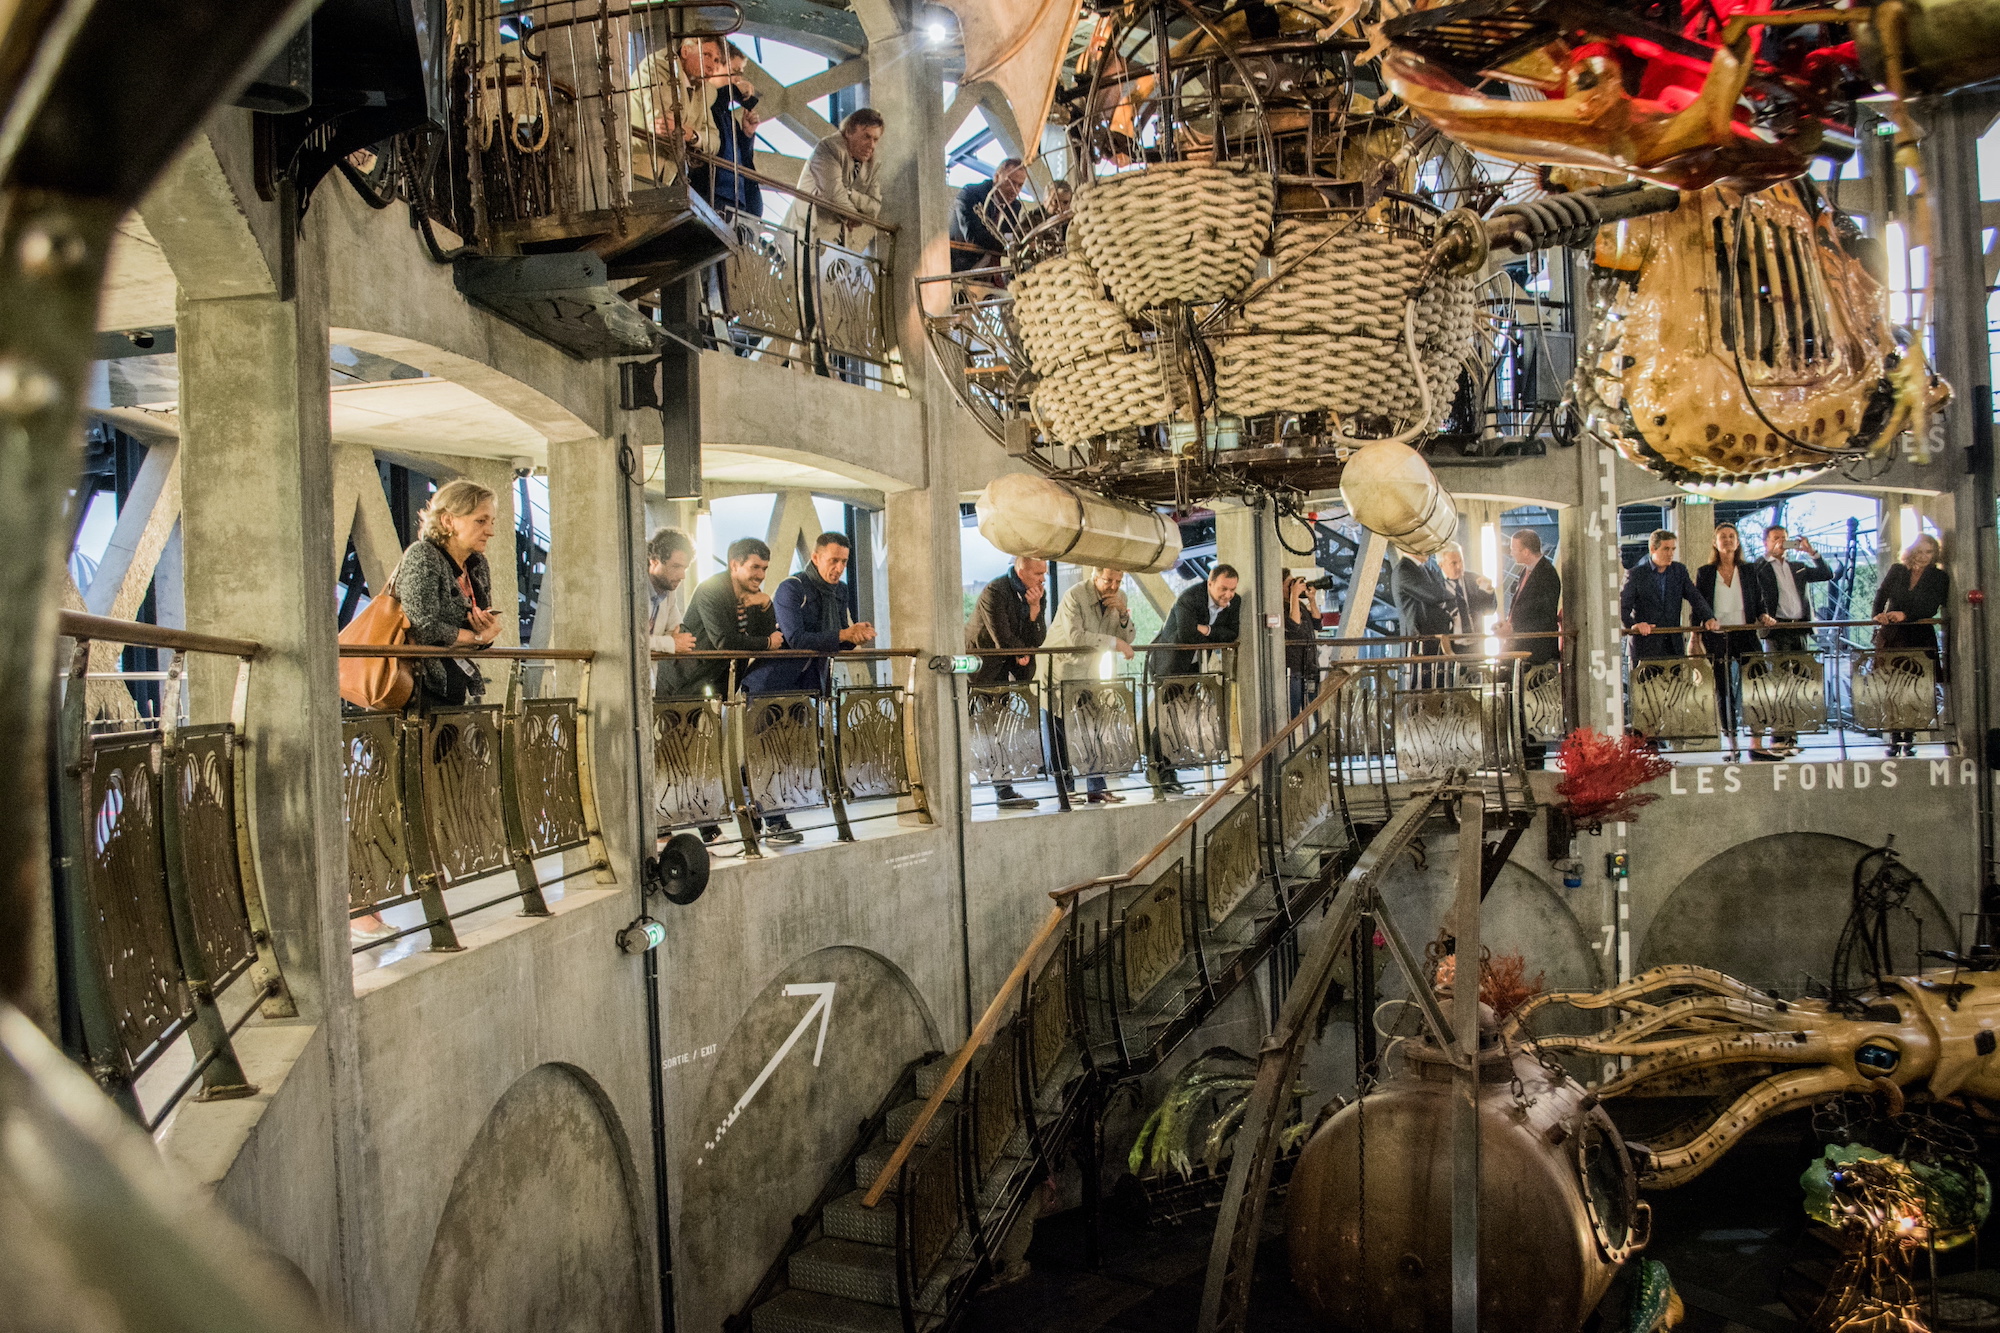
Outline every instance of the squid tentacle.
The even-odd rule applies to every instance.
[[[1786,1071],[1764,1080],[1742,1095],[1702,1133],[1685,1144],[1652,1153],[1641,1173],[1641,1184],[1649,1188],[1670,1188],[1690,1181],[1763,1120],[1848,1087],[1852,1081],[1841,1071],[1831,1067]]]
[[[1670,964],[1647,970],[1621,985],[1602,991],[1558,991],[1546,992],[1523,1003],[1509,1015],[1510,1030],[1516,1030],[1533,1013],[1549,1004],[1563,1002],[1579,1009],[1625,1008],[1650,1012],[1658,1006],[1646,1003],[1643,998],[1657,991],[1678,988],[1693,988],[1774,1008],[1777,1004],[1773,997],[1721,972],[1689,964]]]

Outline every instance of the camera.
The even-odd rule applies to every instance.
[[[1299,582],[1307,589],[1317,591],[1329,591],[1335,586],[1335,579],[1330,575],[1322,575],[1319,579],[1307,580],[1295,577],[1291,581]]]

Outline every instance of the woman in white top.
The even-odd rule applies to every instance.
[[[1743,558],[1740,535],[1734,524],[1724,523],[1716,526],[1711,560],[1700,567],[1695,576],[1696,587],[1709,602],[1723,631],[1699,635],[1694,650],[1705,651],[1715,666],[1718,703],[1724,739],[1732,753],[1736,747],[1736,731],[1739,721],[1739,658],[1762,650],[1753,628],[1763,609],[1757,583]]]

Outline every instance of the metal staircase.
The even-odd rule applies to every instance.
[[[1087,1189],[1097,1182],[1095,1119],[1112,1086],[1158,1066],[1195,1033],[1258,967],[1270,964],[1274,1004],[1284,997],[1299,957],[1287,944],[1349,878],[1378,828],[1400,844],[1412,832],[1390,816],[1409,791],[1453,788],[1487,792],[1481,836],[1499,831],[1483,872],[1488,884],[1533,813],[1508,700],[1516,654],[1446,678],[1438,659],[1380,659],[1336,670],[1317,699],[1128,870],[1056,892],[1055,905],[958,1052],[914,1063],[899,1079],[741,1311],[726,1322],[732,1333],[931,1333],[951,1326],[989,1275],[1036,1188],[1065,1153],[1081,1152]],[[1398,707],[1380,704],[1421,695],[1423,733],[1398,746]],[[1436,723],[1457,714],[1469,729],[1456,750],[1441,740]],[[1424,771],[1441,754],[1453,763],[1445,775]]]

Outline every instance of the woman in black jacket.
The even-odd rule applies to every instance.
[[[1740,686],[1737,678],[1741,657],[1762,650],[1753,627],[1763,609],[1759,587],[1743,557],[1740,534],[1734,524],[1724,523],[1715,527],[1711,560],[1697,569],[1695,587],[1707,600],[1722,628],[1721,632],[1700,634],[1698,642],[1713,663],[1722,730],[1728,749],[1734,754],[1740,717]],[[1753,755],[1764,753],[1753,749]]]
[[[501,621],[491,609],[490,574],[484,550],[494,533],[496,497],[490,489],[461,477],[440,487],[420,514],[419,538],[407,548],[391,582],[410,623],[408,641],[413,645],[484,649],[499,636]],[[484,678],[469,659],[429,658],[413,663],[417,687],[410,705],[421,712],[435,707],[459,705],[484,693]]]
[[[1906,623],[1938,619],[1949,597],[1949,576],[1942,567],[1940,543],[1933,535],[1920,535],[1903,553],[1900,561],[1883,574],[1873,602],[1873,618],[1881,627],[1876,633],[1876,648],[1916,650],[1927,654],[1938,680],[1944,679],[1935,625]],[[1914,731],[1890,731],[1890,755],[1914,755]]]

